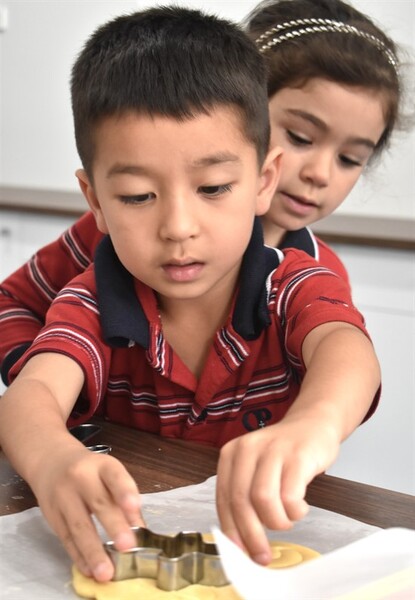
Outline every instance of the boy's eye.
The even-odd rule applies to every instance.
[[[290,130],[287,130],[287,134],[291,142],[295,144],[296,145],[310,145],[313,143],[309,139],[299,135]]]
[[[222,184],[224,185],[206,186],[201,186],[199,189],[200,192],[205,195],[211,197],[216,197],[221,195],[232,190],[232,185],[230,184]]]
[[[140,204],[148,201],[155,198],[155,194],[153,193],[147,193],[145,194],[129,195],[125,195],[119,196],[120,201],[125,204]]]

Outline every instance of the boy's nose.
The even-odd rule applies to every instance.
[[[329,184],[333,165],[333,158],[330,152],[320,152],[309,156],[308,159],[304,164],[301,173],[302,180],[309,182],[318,187],[325,187]]]
[[[178,197],[166,202],[161,217],[160,234],[163,239],[180,242],[197,235],[199,227],[194,205],[195,200]]]

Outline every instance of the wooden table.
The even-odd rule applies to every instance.
[[[161,491],[204,481],[208,477],[215,474],[218,456],[218,449],[183,441],[167,439],[109,423],[99,422],[103,430],[93,439],[93,443],[111,444],[113,456],[120,459],[134,477],[142,493]],[[415,497],[326,475],[320,475],[308,486],[307,499],[311,505],[330,510],[379,527],[401,526],[415,529]],[[26,483],[15,473],[2,452],[0,452],[0,515],[12,514],[36,506],[36,500]]]

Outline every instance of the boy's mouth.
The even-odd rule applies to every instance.
[[[164,271],[170,280],[177,282],[190,282],[194,280],[198,277],[204,266],[204,263],[195,260],[177,261],[173,261],[164,264],[162,267]]]

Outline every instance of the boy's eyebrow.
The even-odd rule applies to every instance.
[[[240,159],[237,155],[226,152],[223,152],[214,154],[203,157],[192,162],[190,166],[193,168],[200,168],[228,162],[239,163]],[[112,176],[121,174],[140,175],[149,175],[150,170],[144,166],[131,164],[116,163],[107,171],[107,178],[111,178]]]
[[[196,160],[191,163],[191,166],[195,168],[210,166],[227,162],[240,162],[240,158],[236,155],[231,153],[225,152],[220,152],[220,153],[209,155]]]
[[[315,115],[306,111],[301,110],[297,109],[287,109],[287,112],[296,116],[298,116],[310,122],[321,130],[326,132],[329,128],[327,124],[322,120]],[[368,138],[358,137],[352,137],[348,139],[349,143],[362,145],[367,146],[371,151],[376,147],[376,143],[372,140]]]
[[[124,174],[139,175],[148,174],[148,169],[142,166],[138,165],[118,163],[116,163],[107,171],[107,179],[108,179],[115,175]]]

